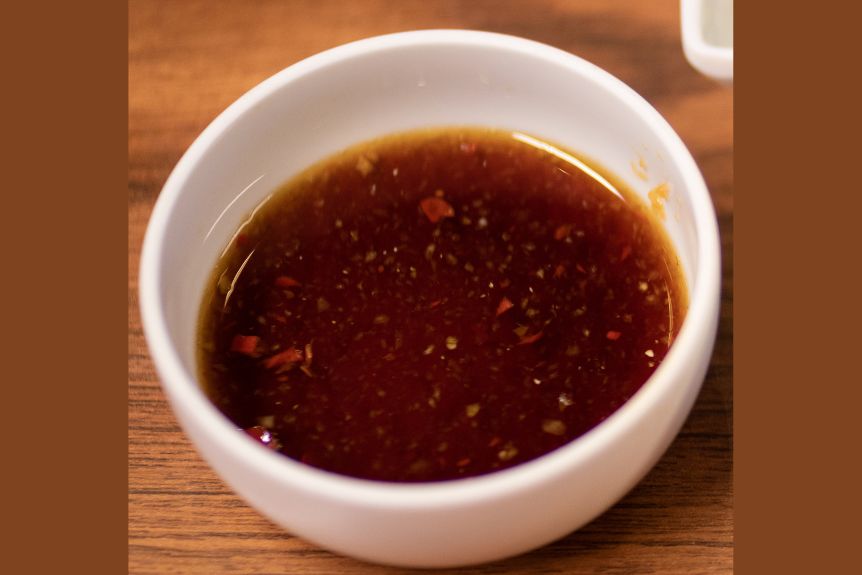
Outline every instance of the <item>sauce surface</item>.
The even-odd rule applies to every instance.
[[[199,368],[208,396],[239,427],[289,457],[339,474],[386,481],[435,481],[480,475],[528,461],[570,442],[608,417],[639,389],[666,354],[685,313],[686,291],[675,253],[644,203],[559,149],[522,134],[465,128],[413,132],[379,139],[349,149],[301,173],[266,200],[237,233],[217,266],[202,306],[199,336]]]

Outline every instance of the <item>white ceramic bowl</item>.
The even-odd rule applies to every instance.
[[[152,215],[143,248],[140,276],[141,313],[148,344],[166,393],[181,424],[203,456],[231,487],[262,513],[295,534],[328,549],[374,562],[410,566],[460,566],[503,558],[549,543],[595,518],[630,490],[664,453],[689,412],[704,378],[715,336],[719,298],[719,244],[714,212],[703,178],[679,137],[651,106],[618,79],[576,56],[532,41],[490,33],[445,30],[400,33],[347,44],[295,64],[256,86],[216,118],[185,153],[166,183]],[[214,262],[245,215],[285,179],[330,153],[372,137],[424,125],[484,125],[521,131],[554,141],[597,159],[642,195],[658,183],[669,183],[667,229],[681,257],[690,292],[690,308],[674,345],[649,381],[616,413],[581,438],[535,461],[481,477],[436,483],[396,484],[360,480],[323,472],[269,451],[239,431],[207,400],[196,379],[195,330],[204,286]],[[632,162],[645,160],[650,180],[633,177]]]
[[[733,0],[680,0],[680,21],[683,50],[686,58],[692,66],[703,74],[725,84],[733,84]]]

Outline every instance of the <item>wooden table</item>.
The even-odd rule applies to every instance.
[[[732,570],[733,548],[732,474],[732,368],[733,92],[698,75],[685,61],[680,46],[678,2],[670,0],[647,2],[606,2],[602,0],[471,1],[377,0],[342,2],[318,0],[217,3],[209,1],[166,2],[133,0],[130,4],[129,81],[129,573],[394,573],[398,570],[369,565],[323,551],[281,530],[249,508],[220,481],[198,455],[179,428],[159,386],[145,344],[138,315],[137,272],[141,240],[154,202],[171,169],[194,138],[228,104],[260,81],[301,58],[345,42],[383,33],[420,28],[473,28],[508,33],[548,43],[587,58],[630,84],[664,115],[691,149],[709,185],[719,218],[724,259],[721,322],[714,357],[701,394],[680,435],[650,474],[617,505],[587,526],[557,542],[526,555],[471,570],[488,573],[727,573]]]

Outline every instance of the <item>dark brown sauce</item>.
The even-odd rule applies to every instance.
[[[675,254],[644,204],[623,188],[581,170],[556,149],[521,135],[491,130],[445,129],[392,136],[354,147],[309,169],[274,194],[239,231],[216,269],[201,311],[200,372],[211,400],[240,428],[289,457],[339,474],[388,481],[436,481],[484,474],[531,460],[573,440],[606,419],[640,388],[667,352],[685,312],[686,291]]]

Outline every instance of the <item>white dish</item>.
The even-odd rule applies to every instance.
[[[723,83],[733,83],[733,0],[681,0],[681,24],[683,48],[686,57],[690,64],[702,73]]]
[[[333,551],[376,562],[417,567],[463,566],[503,558],[547,544],[594,519],[631,489],[664,453],[690,411],[708,366],[717,324],[720,282],[718,233],[710,197],[695,163],[675,132],[648,103],[617,79],[584,60],[551,47],[515,37],[479,32],[440,30],[394,34],[345,45],[301,61],[256,86],[227,109],[192,144],[167,181],[151,217],[144,244],[140,272],[141,313],[147,340],[165,391],[182,426],[207,461],[252,506],[293,533]],[[486,476],[434,484],[388,484],[343,477],[315,469],[267,450],[241,432],[209,402],[196,381],[195,335],[201,296],[215,260],[245,215],[288,177],[333,152],[371,137],[422,126],[456,124],[484,125],[521,131],[554,141],[598,160],[643,196],[660,182],[670,185],[666,226],[681,258],[689,289],[690,308],[674,345],[658,369],[635,396],[607,420],[581,438],[537,460]],[[633,177],[632,164],[643,160],[648,177]]]

